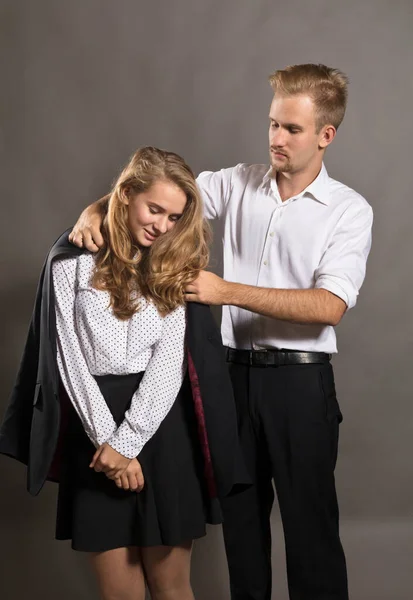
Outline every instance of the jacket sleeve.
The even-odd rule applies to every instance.
[[[41,295],[45,274],[45,267],[43,267],[37,290],[34,308],[23,354],[16,379],[0,430],[0,453],[10,456],[26,464],[28,463],[30,434],[33,411],[33,403],[35,398],[36,380],[39,358],[39,339],[40,323]]]

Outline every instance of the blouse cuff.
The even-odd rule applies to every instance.
[[[115,450],[127,458],[131,459],[137,457],[143,448],[144,444],[139,435],[131,429],[127,421],[123,421],[117,430],[106,442]]]

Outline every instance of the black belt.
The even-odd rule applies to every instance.
[[[319,352],[306,352],[290,350],[241,350],[230,348],[226,348],[227,354],[227,361],[230,362],[254,366],[259,366],[263,367],[272,366],[294,365],[301,364],[324,364],[329,362],[331,358],[331,354]]]

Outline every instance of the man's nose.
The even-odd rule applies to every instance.
[[[286,133],[280,128],[272,132],[270,139],[271,146],[277,147],[281,147],[285,146],[286,142]]]

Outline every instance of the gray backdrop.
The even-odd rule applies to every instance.
[[[73,223],[83,206],[106,192],[110,183],[133,149],[148,143],[182,153],[196,171],[220,168],[242,162],[267,162],[267,113],[272,94],[266,76],[277,68],[297,62],[323,62],[348,72],[351,80],[348,114],[326,159],[330,174],[365,195],[375,211],[374,240],[365,283],[357,306],[338,328],[340,355],[334,360],[339,398],[344,415],[337,477],[342,519],[342,535],[348,558],[352,598],[362,600],[410,600],[413,585],[412,564],[413,539],[412,398],[410,378],[413,346],[412,307],[412,191],[411,140],[413,0],[333,0],[291,1],[278,4],[268,0],[214,0],[136,1],[82,0],[73,2],[1,0],[2,129],[1,133],[2,241],[2,401],[5,407],[23,346],[38,275],[46,250],[59,233]],[[6,600],[34,597],[88,600],[98,597],[84,557],[71,551],[68,544],[53,541],[56,487],[49,483],[35,501],[25,491],[25,469],[20,465],[1,456],[0,528],[1,536],[0,585]],[[211,528],[208,537],[196,543],[193,562],[194,587],[198,600],[228,599],[228,584],[220,528]],[[286,600],[283,541],[276,507],[274,511],[274,599]],[[215,264],[219,271],[219,250],[215,249]]]

